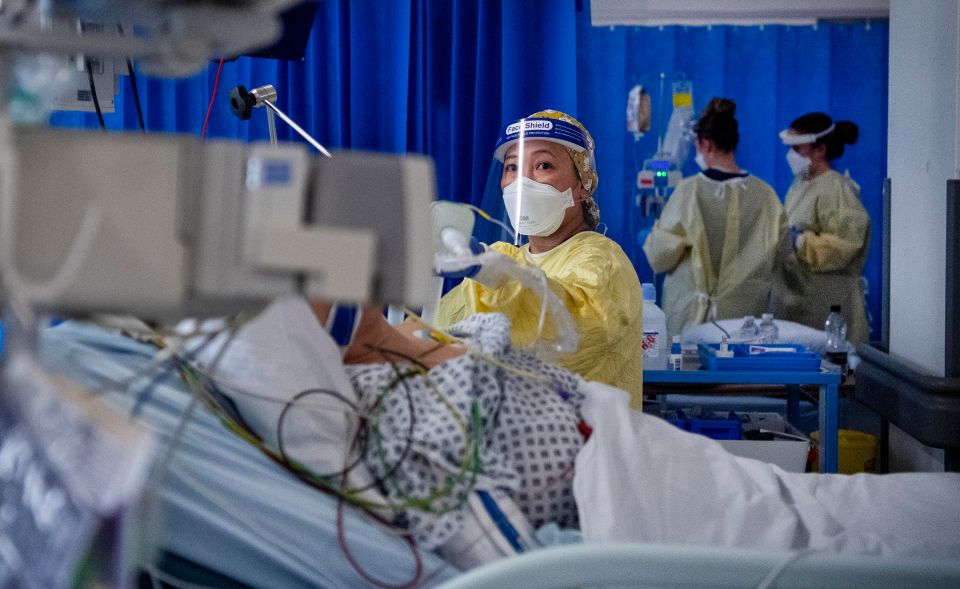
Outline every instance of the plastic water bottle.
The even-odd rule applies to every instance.
[[[779,338],[779,331],[773,320],[774,316],[772,313],[763,313],[759,328],[759,343],[770,344],[777,343]]]
[[[845,375],[847,371],[847,343],[846,339],[847,327],[841,311],[841,305],[832,305],[824,327],[827,336],[827,340],[825,350],[825,357],[828,362],[838,367],[839,371]]]
[[[739,341],[746,343],[754,343],[759,339],[760,331],[753,316],[744,316],[744,322],[739,331]]]
[[[643,337],[642,344],[644,361],[643,366],[644,370],[666,370],[668,361],[669,349],[666,331],[666,319],[665,314],[656,304],[656,292],[655,285],[645,282],[642,286],[643,298]]]
[[[674,335],[672,338],[668,365],[668,369],[673,370],[682,370],[682,349],[679,335]]]

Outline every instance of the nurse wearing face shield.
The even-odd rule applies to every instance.
[[[814,112],[798,117],[779,137],[789,148],[786,157],[795,178],[786,196],[785,204],[792,235],[792,242],[799,264],[799,280],[796,285],[779,285],[777,297],[783,306],[779,314],[789,319],[821,330],[832,305],[840,304],[848,328],[848,340],[854,343],[866,342],[870,336],[860,278],[867,254],[870,229],[870,219],[860,200],[860,188],[852,179],[832,169],[831,161],[843,155],[845,146],[856,142],[858,138],[858,125],[847,121],[833,121],[827,114]]]
[[[593,199],[598,180],[595,167],[593,138],[576,119],[560,111],[544,110],[507,126],[498,141],[493,158],[502,163],[500,186],[508,217],[517,234],[527,236],[529,243],[519,246],[499,241],[487,247],[520,265],[539,268],[546,276],[548,286],[557,294],[572,317],[580,339],[577,351],[558,358],[556,363],[586,378],[630,391],[634,406],[639,409],[642,389],[642,295],[638,277],[628,257],[616,243],[595,231],[599,223],[599,210]],[[437,314],[437,327],[446,327],[475,313],[496,312],[505,314],[511,321],[513,345],[525,346],[537,339],[542,296],[491,266],[485,266],[442,298]]]
[[[769,311],[773,279],[789,262],[789,233],[785,212],[774,191],[767,183],[738,167],[734,155],[739,139],[738,123],[735,117],[736,104],[726,98],[713,98],[695,125],[697,161],[702,171],[695,176],[686,178],[677,185],[643,246],[649,262],[655,272],[665,272],[663,299],[669,335],[679,335],[684,328],[716,319],[728,319],[760,314]]]

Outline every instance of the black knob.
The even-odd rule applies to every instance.
[[[246,120],[250,119],[254,107],[256,103],[256,98],[243,86],[237,86],[230,91],[230,103],[232,112],[242,120]]]

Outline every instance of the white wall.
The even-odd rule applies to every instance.
[[[929,447],[924,445],[902,430],[891,424],[889,428],[889,437],[888,446],[889,450],[888,463],[888,469],[890,473],[903,472],[944,472],[944,450]]]
[[[795,24],[812,24],[818,19],[855,19],[888,18],[890,0],[793,0],[789,2],[782,0],[696,0],[591,0],[591,11],[592,21],[595,26],[618,25],[642,25],[649,26],[679,24],[699,25],[722,24],[755,24],[772,23]]]
[[[890,353],[920,365],[934,375],[943,375],[945,367],[945,284],[946,208],[945,187],[947,178],[960,178],[960,3],[955,0],[892,0],[890,8],[888,143],[888,173],[892,181]],[[890,471],[943,471],[943,451],[926,447],[902,431],[890,426]]]
[[[944,375],[944,358],[946,207],[945,188],[947,179],[960,177],[960,144],[958,112],[960,97],[960,3],[955,0],[893,0],[890,7],[888,172],[892,182],[890,348],[891,354],[918,363],[933,375]]]

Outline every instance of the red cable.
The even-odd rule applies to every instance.
[[[206,133],[209,120],[217,93],[222,70],[224,58],[220,58],[214,84],[213,90],[202,128],[201,139],[205,140]]]
[[[411,580],[402,584],[389,584],[370,575],[354,557],[346,542],[344,519],[344,502],[342,497],[337,497],[336,525],[339,546],[352,567],[363,579],[381,589],[414,589],[420,585],[422,574],[422,561],[413,539],[407,535],[403,537],[415,558],[415,569]]]

